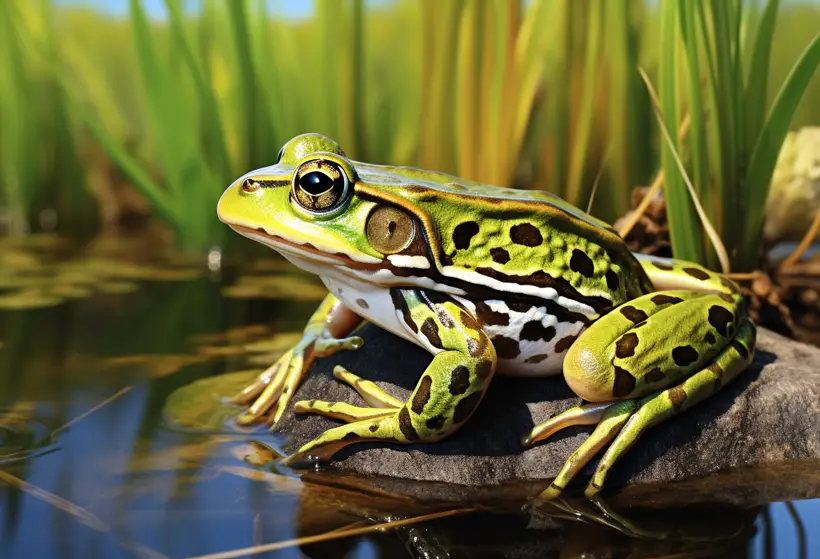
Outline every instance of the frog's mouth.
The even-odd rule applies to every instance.
[[[229,226],[239,234],[270,247],[275,250],[302,258],[310,259],[322,264],[337,266],[342,265],[343,267],[374,271],[384,267],[380,262],[368,263],[356,261],[342,253],[331,254],[323,251],[310,243],[297,243],[269,233],[262,228],[251,228],[246,226],[229,224]]]

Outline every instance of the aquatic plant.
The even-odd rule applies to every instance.
[[[713,224],[726,250],[732,271],[750,271],[759,266],[765,206],[776,161],[794,115],[820,61],[820,34],[815,35],[791,69],[773,101],[767,106],[772,47],[779,0],[768,0],[760,13],[740,2],[720,2],[665,0],[661,3],[661,59],[659,67],[660,110],[671,142],[662,149],[662,165],[665,175],[665,190],[673,251],[677,257],[706,263],[718,268],[718,257],[706,239],[695,205],[673,151],[688,154],[687,174],[709,221]],[[686,140],[678,139],[678,126],[686,112],[690,116],[691,126]]]

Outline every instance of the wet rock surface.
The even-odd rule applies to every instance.
[[[727,471],[758,471],[753,483],[727,493],[728,500],[764,502],[781,498],[820,497],[820,478],[816,475],[795,483],[801,472],[817,471],[816,467],[803,466],[820,462],[820,350],[761,329],[754,363],[740,376],[710,399],[650,430],[611,471],[607,488],[648,486],[685,481]],[[573,427],[530,449],[523,450],[518,439],[535,424],[580,402],[561,378],[525,379],[496,376],[488,393],[476,413],[456,434],[438,443],[406,445],[359,443],[338,452],[331,468],[340,473],[369,474],[383,480],[392,478],[412,494],[410,480],[458,484],[451,497],[487,486],[534,483],[554,477],[568,457],[592,431],[591,427]],[[369,324],[360,331],[366,345],[357,352],[343,352],[318,361],[295,396],[295,400],[319,399],[365,405],[355,390],[331,377],[333,367],[338,363],[372,381],[402,400],[408,397],[431,358],[424,350]],[[319,416],[287,414],[277,430],[288,437],[284,450],[289,453],[339,422]],[[787,473],[782,476],[785,494],[778,493],[778,484],[759,476],[768,470]],[[420,485],[418,490],[442,495],[441,484]],[[595,467],[595,459],[579,477],[587,479]],[[703,496],[720,492],[720,483]]]

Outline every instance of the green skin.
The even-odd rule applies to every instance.
[[[235,398],[238,403],[253,403],[240,421],[278,423],[313,360],[341,350],[359,349],[362,339],[348,336],[366,319],[422,346],[435,355],[406,403],[338,366],[334,375],[354,388],[370,407],[315,401],[294,403],[295,413],[316,413],[346,421],[303,446],[289,461],[328,460],[343,446],[366,441],[405,443],[437,441],[455,432],[475,412],[494,374],[541,376],[563,373],[568,385],[587,402],[535,426],[521,441],[527,447],[570,425],[598,425],[590,437],[572,454],[542,498],[556,497],[593,456],[609,445],[585,493],[591,496],[602,488],[609,469],[648,428],[708,398],[746,368],[753,356],[756,332],[737,284],[694,263],[634,255],[611,227],[548,193],[500,188],[414,168],[382,166],[350,161],[335,142],[319,134],[304,134],[286,143],[276,164],[242,176],[227,189],[218,205],[218,217],[239,233],[274,248],[297,265],[320,276],[331,291],[308,322],[302,340]]]

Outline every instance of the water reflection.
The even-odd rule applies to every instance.
[[[194,557],[237,550],[234,556],[279,557],[783,557],[820,556],[820,539],[812,527],[820,516],[820,500],[795,502],[807,539],[800,541],[801,528],[786,505],[672,507],[646,492],[615,503],[608,515],[590,503],[568,501],[565,508],[525,506],[525,491],[464,503],[427,501],[367,480],[316,472],[301,477],[276,464],[279,439],[263,429],[237,428],[232,418],[238,411],[221,401],[289,345],[314,303],[310,298],[268,297],[267,289],[285,290],[293,278],[266,280],[260,276],[283,270],[274,260],[254,267],[240,290],[224,292],[239,277],[234,268],[224,267],[222,282],[206,274],[175,280],[140,279],[130,293],[100,292],[44,308],[0,312],[0,557],[141,557]]]

